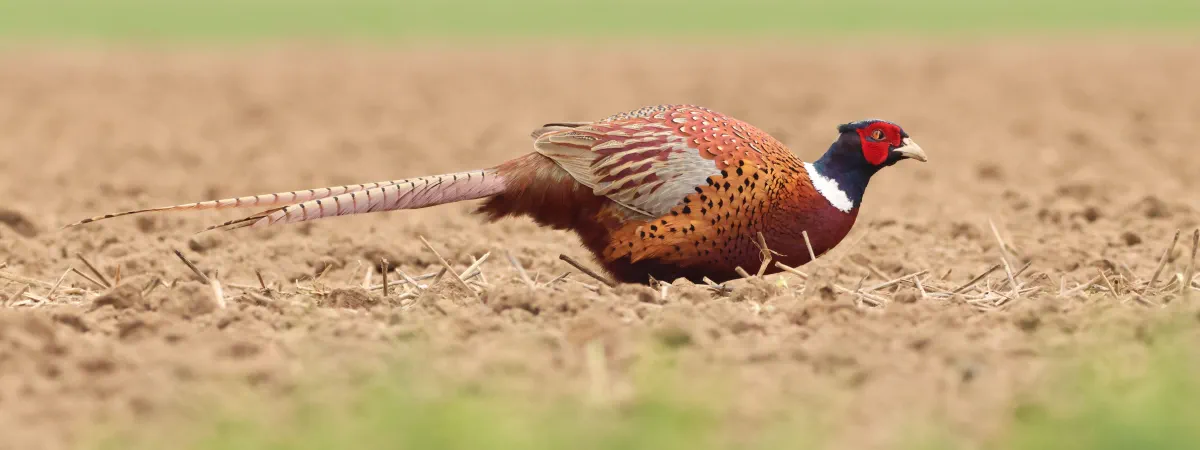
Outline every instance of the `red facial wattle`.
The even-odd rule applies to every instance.
[[[866,127],[858,128],[858,141],[863,144],[863,157],[870,163],[879,166],[887,161],[891,151],[902,145],[901,139],[905,135],[899,128],[881,121]]]
[[[862,128],[858,133],[858,138],[863,144],[863,155],[866,159],[866,161],[877,166],[888,160],[888,151],[892,151],[892,145],[888,141],[887,132],[884,132],[884,140],[871,139],[871,133],[875,131],[870,128]]]

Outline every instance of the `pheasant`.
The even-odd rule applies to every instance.
[[[131,211],[90,218],[68,226],[137,213],[243,207],[270,208],[260,213],[207,228],[227,230],[306,221],[335,216],[427,207],[461,201],[486,199],[475,211],[491,223],[505,217],[528,217],[542,226],[573,231],[609,274],[623,283],[648,283],[650,278],[726,281],[737,277],[736,268],[757,268],[762,260],[757,238],[761,232],[779,262],[794,267],[809,263],[811,253],[818,256],[838,245],[855,223],[868,181],[881,169],[904,159],[927,161],[924,151],[894,122],[872,119],[840,124],[837,138],[818,161],[804,162],[773,137],[752,125],[698,105],[656,105],[618,114],[598,121],[549,123],[532,132],[534,151],[489,168],[456,173],[209,201]],[[766,275],[780,271],[771,266]]]

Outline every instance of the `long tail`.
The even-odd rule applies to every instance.
[[[203,230],[223,229],[228,230],[246,227],[262,227],[274,224],[307,221],[336,216],[405,209],[414,209],[492,196],[502,193],[506,187],[504,181],[493,168],[473,171],[370,183],[322,188],[208,201],[130,211],[88,218],[67,226],[72,227],[100,220],[142,213],[185,210],[222,209],[257,206],[271,208],[254,215],[210,227]]]

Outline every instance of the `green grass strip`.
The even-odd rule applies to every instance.
[[[1185,0],[916,0],[896,1],[874,0],[447,0],[92,0],[0,0],[0,38],[11,40],[250,40],[296,38],[404,39],[408,38],[565,37],[627,38],[632,37],[786,37],[864,35],[1017,34],[1035,32],[1107,32],[1188,33],[1200,28],[1200,2]]]

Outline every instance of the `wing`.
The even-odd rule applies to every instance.
[[[597,122],[548,124],[534,133],[536,150],[554,161],[580,183],[621,205],[650,217],[658,217],[666,214],[714,176],[740,161],[761,162],[763,149],[773,144],[782,145],[754,127],[705,108],[687,105],[665,105],[645,108],[613,116]]]

